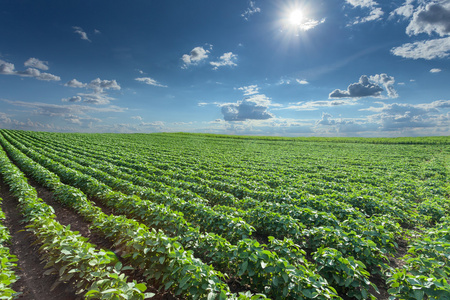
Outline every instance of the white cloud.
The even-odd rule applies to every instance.
[[[140,116],[132,116],[131,119],[138,120],[138,121],[142,121],[144,119]]]
[[[83,83],[77,80],[77,79],[73,79],[69,81],[65,84],[64,85],[69,87],[80,88],[86,87],[88,85],[85,83]]]
[[[247,86],[239,87],[238,90],[243,91],[245,96],[257,94],[259,93],[259,87],[256,85],[249,85],[251,86]]]
[[[0,112],[0,124],[10,124],[12,121],[8,115],[4,113]]]
[[[370,80],[377,83],[382,84],[386,90],[389,98],[397,98],[398,96],[397,92],[396,91],[393,86],[395,82],[395,81],[394,77],[388,75],[383,73],[384,74],[377,74],[369,77]]]
[[[217,70],[219,67],[226,66],[236,66],[238,65],[234,62],[237,60],[237,55],[232,53],[233,52],[228,52],[219,57],[219,61],[214,62],[210,62],[211,65],[214,66],[213,70]]]
[[[438,3],[434,2],[430,3],[425,6],[421,5],[414,13],[412,19],[406,30],[407,35],[417,35],[421,33],[426,33],[430,36],[434,31],[441,36],[450,35],[450,2],[446,2]]]
[[[406,0],[404,4],[396,9],[390,13],[390,18],[392,18],[396,15],[402,16],[407,19],[411,17],[413,14],[415,9],[413,4],[412,6],[412,3],[416,0]]]
[[[207,59],[210,52],[209,50],[206,50],[202,47],[195,47],[195,48],[191,50],[190,54],[185,54],[181,57],[184,63],[185,64],[181,67],[185,69],[191,65],[196,65],[203,60]],[[212,46],[213,45],[209,46],[212,47]]]
[[[442,71],[442,70],[438,68],[437,68],[430,69],[430,72],[433,73],[438,73]]]
[[[406,58],[419,59],[424,59],[429,60],[437,58],[447,58],[450,54],[450,37],[444,37],[446,38],[441,38],[423,41],[419,41],[412,43],[407,43],[397,47],[391,49],[392,54]]]
[[[324,23],[326,20],[327,19],[323,18],[320,20],[310,19],[306,19],[297,26],[297,29],[304,31],[307,31],[312,29],[319,25]]]
[[[363,74],[360,78],[359,82],[351,84],[348,86],[347,90],[341,90],[337,89],[329,94],[329,98],[351,98],[374,97],[380,97],[383,90],[380,86],[376,84],[369,81],[369,77]]]
[[[312,111],[317,110],[321,108],[328,107],[334,107],[346,105],[356,105],[357,103],[358,102],[352,99],[344,99],[342,100],[320,101],[312,101],[304,102],[292,103],[288,106],[283,108],[279,108],[279,109],[284,110],[284,109],[288,110],[303,111]]]
[[[381,130],[388,131],[402,131],[420,128],[433,128],[437,129],[442,128],[450,128],[450,118],[443,113],[444,110],[450,109],[450,100],[439,100],[429,103],[416,104],[398,103],[387,104],[381,103],[382,107],[372,107],[365,109],[361,109],[361,111],[367,111],[376,112],[376,114],[369,116],[368,119],[381,125]]]
[[[377,2],[373,0],[346,0],[346,3],[350,4],[353,8],[369,9],[370,10],[369,15],[368,15],[364,17],[360,17],[358,16],[352,23],[353,25],[357,24],[362,23],[379,20],[384,14],[384,13]]]
[[[136,81],[142,82],[146,84],[155,86],[160,87],[167,87],[167,85],[163,85],[158,82],[155,80],[151,78],[147,77],[143,77],[139,78],[135,78]]]
[[[223,116],[225,121],[234,121],[257,120],[263,120],[272,118],[274,115],[267,111],[271,103],[270,99],[264,95],[260,94],[258,95],[254,95],[250,97],[245,98],[241,101],[237,101],[236,103],[229,103],[220,105]]]
[[[19,71],[15,70],[15,68],[14,64],[6,62],[2,60],[0,60],[0,74],[7,75],[15,75],[23,77],[31,77],[35,78],[39,80],[50,81],[60,81],[61,79],[60,77],[49,73],[46,73],[42,72],[35,68],[27,68],[27,69],[23,71]]]
[[[73,79],[66,83],[65,86],[77,88],[85,88],[93,90],[91,93],[77,93],[77,95],[69,98],[63,98],[62,101],[65,102],[77,102],[82,101],[86,103],[94,104],[99,105],[104,105],[109,104],[112,100],[116,99],[108,96],[105,90],[120,90],[121,88],[116,80],[102,80],[99,78],[95,78],[97,79],[92,80],[89,84],[80,82],[76,79]]]
[[[359,82],[351,84],[348,86],[347,90],[341,90],[337,89],[329,94],[329,98],[351,98],[374,97],[382,97],[381,93],[384,89],[379,85],[382,85],[386,89],[388,98],[396,98],[399,96],[393,86],[395,82],[395,78],[386,74],[377,74],[371,76],[363,75],[360,77]]]
[[[73,96],[75,97],[65,98],[61,99],[62,102],[81,102],[82,100],[83,99],[79,96]]]
[[[6,62],[2,60],[0,60],[0,74],[7,75],[17,75],[16,73],[14,64]]]
[[[376,1],[372,0],[346,0],[346,2],[350,4],[354,7],[370,8],[377,5],[379,4]]]
[[[309,82],[305,80],[296,79],[296,83],[297,82],[302,85],[310,84],[309,83]]]
[[[77,26],[76,26],[71,27],[75,30],[74,32],[80,35],[80,36],[82,40],[86,40],[90,42],[92,41],[88,38],[86,31],[85,33],[82,28]]]
[[[118,84],[116,80],[101,80],[100,78],[96,78],[89,83],[88,87],[98,92],[103,92],[104,89],[108,89],[119,90],[121,89],[120,85]]]
[[[104,92],[95,91],[92,93],[78,93],[77,95],[82,97],[83,98],[83,102],[91,104],[99,105],[103,105],[110,104],[111,101],[116,99],[109,96]]]
[[[258,7],[256,5],[255,1],[249,1],[249,6],[241,15],[244,19],[248,21],[250,16],[256,13],[260,13],[261,11],[262,10]]]
[[[37,68],[43,70],[47,70],[49,69],[47,61],[42,61],[36,58],[30,58],[26,61],[25,61],[24,65],[30,67]]]

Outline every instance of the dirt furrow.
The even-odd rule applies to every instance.
[[[38,250],[39,246],[34,244],[36,240],[32,234],[25,229],[26,224],[22,223],[22,216],[17,206],[18,202],[9,192],[8,188],[0,177],[0,196],[3,198],[2,207],[6,217],[4,224],[9,230],[12,237],[9,247],[12,254],[16,255],[18,259],[16,274],[21,278],[11,287],[17,292],[23,293],[17,298],[23,300],[33,300],[37,299],[54,300],[67,300],[78,299],[72,286],[68,284],[59,284],[53,291],[51,288],[58,278],[55,274],[51,275],[44,275],[45,269],[44,270],[45,263],[41,262]]]

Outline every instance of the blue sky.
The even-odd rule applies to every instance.
[[[403,0],[399,1],[359,0],[275,1],[212,0],[58,1],[0,0],[0,128],[70,132],[170,132],[177,131],[286,136],[405,136],[450,135],[450,1]]]

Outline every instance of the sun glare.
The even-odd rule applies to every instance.
[[[290,12],[289,16],[288,21],[289,24],[295,26],[299,26],[301,23],[302,25],[303,18],[303,14],[301,10],[297,9],[293,10],[295,11]]]

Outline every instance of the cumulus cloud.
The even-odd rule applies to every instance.
[[[434,32],[440,35],[441,37],[450,34],[450,2],[442,3],[430,3],[425,6],[421,6],[414,12],[413,17],[410,23],[406,29],[406,33],[409,35],[417,35],[421,33],[426,33],[430,35]]]
[[[107,95],[106,90],[120,90],[121,88],[116,80],[104,80],[97,78],[88,83],[83,83],[77,80],[78,79],[73,79],[66,83],[65,86],[77,88],[85,88],[93,90],[91,93],[77,93],[77,96],[62,99],[63,102],[77,102],[82,101],[86,103],[94,104],[99,105],[103,105],[110,104],[111,101],[116,99]]]
[[[262,10],[258,7],[256,5],[255,1],[249,1],[249,6],[241,15],[244,19],[248,21],[250,16],[256,13],[260,13],[261,11]]]
[[[69,81],[65,84],[64,85],[69,87],[80,88],[86,87],[88,85],[85,83],[83,83],[77,80],[77,79],[73,79]]]
[[[245,96],[257,94],[259,93],[259,87],[256,85],[249,85],[251,86],[247,86],[239,87],[238,90],[243,91],[243,92]]]
[[[257,120],[264,120],[269,119],[275,117],[268,110],[271,103],[270,99],[265,96],[260,94],[245,98],[241,101],[237,101],[236,103],[229,103],[221,105],[221,111],[224,117],[224,121],[234,121]]]
[[[86,40],[90,42],[92,41],[88,38],[88,37],[86,32],[80,27],[76,26],[71,27],[73,28],[75,33],[79,34],[82,40]]]
[[[347,90],[341,90],[337,89],[329,94],[329,98],[351,98],[374,97],[380,97],[383,90],[380,86],[376,84],[369,81],[369,77],[363,74],[360,78],[359,82],[352,84],[348,86]]]
[[[437,33],[441,38],[418,41],[411,43],[407,43],[391,49],[391,53],[397,56],[414,59],[424,59],[429,60],[439,58],[444,58],[450,56],[450,37],[445,37],[450,35],[450,2],[446,1],[430,1],[427,3],[423,1],[417,1],[418,5],[415,8],[413,0],[407,0],[404,5],[398,8],[391,13],[391,17],[398,15],[402,16],[406,19],[410,19],[410,22],[406,29],[406,33],[410,36],[424,33],[430,36]]]
[[[167,87],[167,85],[163,85],[158,82],[155,80],[151,78],[147,77],[143,77],[139,78],[135,78],[136,81],[142,82],[146,84],[155,86],[160,87]]]
[[[450,121],[449,114],[445,115],[442,111],[450,109],[450,100],[440,100],[429,103],[416,104],[398,103],[387,104],[381,103],[382,107],[371,107],[363,110],[377,113],[368,117],[370,121],[380,124],[381,130],[388,131],[403,131],[418,128],[433,128],[437,130],[444,128],[448,129],[450,126]]]
[[[406,19],[410,18],[413,14],[415,9],[414,5],[412,3],[416,0],[407,0],[403,5],[394,10],[390,13],[390,18],[392,18],[396,15],[398,15],[403,17]]]
[[[120,85],[118,84],[116,80],[102,80],[99,78],[97,78],[93,80],[88,84],[88,87],[98,92],[103,92],[104,89],[108,89],[119,90],[121,89]]]
[[[210,52],[209,50],[206,50],[202,47],[195,47],[195,48],[191,50],[190,54],[185,54],[181,57],[184,63],[185,64],[181,67],[185,69],[191,65],[196,65],[203,60],[207,59]]]
[[[10,118],[7,114],[0,112],[0,123],[5,124],[10,124],[12,122]]]
[[[446,37],[444,38],[433,39],[431,40],[419,41],[412,43],[407,43],[397,47],[391,49],[391,53],[397,56],[414,59],[424,59],[429,60],[437,58],[447,58],[450,54],[450,37]]]
[[[389,98],[397,98],[398,96],[397,92],[396,91],[393,86],[395,82],[394,77],[388,75],[383,73],[384,74],[377,74],[369,77],[370,80],[376,83],[383,85],[387,92]]]
[[[138,120],[138,121],[142,121],[144,119],[140,116],[132,116],[131,119]]]
[[[379,20],[384,14],[384,13],[377,2],[373,0],[346,0],[346,3],[350,4],[353,8],[356,8],[367,9],[370,11],[368,16],[362,17],[357,17],[352,23],[353,25],[357,24],[362,23]]]
[[[437,68],[434,68],[430,69],[430,72],[433,73],[438,73],[442,71],[441,69]]]
[[[61,79],[60,77],[49,73],[42,72],[39,70],[35,68],[27,68],[26,70],[22,71],[15,70],[15,68],[14,64],[6,62],[2,60],[0,60],[0,74],[7,75],[15,75],[23,77],[31,77],[35,78],[39,80],[50,81],[60,81]]]
[[[228,52],[219,57],[219,61],[214,62],[210,62],[211,65],[214,66],[213,70],[217,70],[219,67],[226,66],[236,66],[238,65],[234,62],[237,60],[237,55],[232,53],[233,52]]]
[[[24,64],[25,66],[39,69],[44,70],[44,71],[49,69],[47,61],[42,61],[36,58],[29,58]]]

